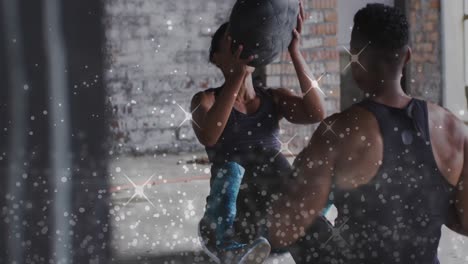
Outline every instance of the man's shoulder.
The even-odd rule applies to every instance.
[[[464,139],[468,137],[468,130],[466,124],[461,120],[454,114],[450,110],[431,102],[427,103],[429,115],[429,122],[430,128],[437,128],[441,129],[442,128],[449,133],[451,137],[455,140],[458,138],[460,140]]]
[[[380,137],[378,123],[373,114],[358,105],[354,105],[338,113],[336,113],[326,118],[321,124],[316,132],[317,140],[323,142],[338,153],[337,156],[346,155],[353,152],[369,149],[369,142],[373,147],[381,145],[382,141]]]
[[[335,113],[326,118],[322,123],[326,125],[330,125],[332,124],[338,128],[345,129],[353,127],[354,130],[356,130],[356,127],[363,126],[367,124],[371,119],[373,115],[368,111],[358,105],[354,105],[340,112]]]

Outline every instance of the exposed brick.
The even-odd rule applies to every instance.
[[[281,86],[281,77],[279,76],[267,76],[267,78],[266,83],[267,87],[277,87]]]
[[[303,38],[302,41],[302,47],[305,48],[314,48],[319,47],[323,45],[323,38],[321,37],[313,37],[311,38]],[[316,34],[314,34],[314,36],[318,35]]]
[[[326,71],[329,72],[339,72],[340,70],[340,65],[338,61],[330,61],[326,62]]]
[[[325,22],[332,22],[336,23],[338,19],[337,17],[337,13],[336,10],[331,10],[333,11],[325,11],[324,14],[325,18]]]
[[[337,45],[338,40],[336,36],[332,36],[334,37],[324,37],[323,40],[323,46],[328,47],[336,47]]]
[[[429,34],[428,35],[428,40],[434,42],[436,42],[440,40],[440,36],[438,32],[433,32]]]
[[[414,96],[421,97],[437,103],[441,103],[441,94],[439,90],[442,83],[442,68],[440,56],[441,41],[439,32],[440,16],[440,0],[407,0],[406,3],[410,26],[410,45],[413,50],[412,62],[408,65],[407,69],[411,78],[408,83],[408,90]]]
[[[120,150],[136,152],[166,151],[182,144],[189,149],[201,149],[201,145],[194,138],[189,124],[184,124],[181,128],[177,127],[184,118],[184,114],[172,101],[179,103],[188,111],[191,95],[203,89],[219,85],[222,78],[219,71],[208,63],[207,54],[212,31],[219,25],[226,20],[235,0],[221,1],[205,1],[194,3],[181,0],[166,1],[162,0],[105,0],[106,17],[104,23],[106,28],[107,52],[109,67],[105,76],[114,111],[112,132],[115,140],[121,144]]]
[[[429,8],[437,10],[441,9],[440,8],[440,0],[430,0],[429,3]]]
[[[424,25],[423,29],[426,31],[434,31],[435,29],[435,23],[433,22],[426,22]]]
[[[437,10],[429,10],[431,11],[427,12],[426,19],[428,21],[438,22],[439,16],[439,12],[438,14]]]
[[[319,23],[324,22],[325,18],[324,19],[324,15],[322,11],[318,11],[314,10],[310,12],[306,12],[306,19],[304,22],[305,24],[312,23]]]
[[[415,39],[416,42],[418,43],[422,41],[423,39],[423,34],[421,33],[417,33]]]

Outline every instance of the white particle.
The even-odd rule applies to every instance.
[[[217,122],[217,126],[219,127],[223,125],[222,124],[221,122]]]
[[[459,113],[460,116],[464,116],[465,115],[465,111],[464,110],[460,110]]]
[[[62,177],[61,180],[63,183],[67,182],[67,178],[66,177]]]
[[[365,135],[364,137],[363,135],[361,138],[362,141],[365,141],[366,139]]]
[[[28,90],[29,88],[30,87],[26,84],[23,86],[24,90]]]
[[[80,206],[79,211],[80,213],[84,213],[85,211],[85,209],[81,207]]]
[[[116,167],[115,170],[117,173],[121,172],[121,168],[120,167]]]
[[[209,172],[210,174],[210,169],[209,168],[205,168],[204,171],[204,173],[208,174]]]

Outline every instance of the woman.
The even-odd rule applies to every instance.
[[[280,152],[281,146],[279,140],[279,122],[283,117],[293,124],[313,124],[325,119],[325,110],[324,101],[316,82],[310,78],[310,70],[299,48],[304,15],[304,11],[301,5],[297,21],[297,27],[293,32],[293,38],[288,48],[299,81],[303,96],[296,95],[284,88],[274,89],[266,89],[253,86],[252,75],[254,68],[246,64],[254,58],[241,59],[242,44],[234,54],[230,51],[232,41],[228,33],[228,23],[223,24],[216,32],[213,37],[210,50],[210,61],[222,71],[225,81],[221,87],[199,92],[193,97],[191,106],[193,113],[193,127],[198,139],[206,148],[209,159],[213,164],[211,169],[210,194],[207,199],[207,210],[204,218],[205,224],[201,223],[201,228],[208,226],[214,229],[212,233],[203,233],[202,237],[216,243],[212,244],[209,253],[215,253],[245,249],[247,245],[233,241],[233,227],[234,217],[237,218],[235,231],[245,231],[237,234],[245,244],[254,241],[253,246],[264,241],[256,240],[263,219],[271,199],[280,192],[283,175],[289,175],[291,168],[289,163]],[[223,254],[209,254],[218,263]],[[239,212],[236,215],[236,199]],[[209,247],[209,241],[204,245]]]

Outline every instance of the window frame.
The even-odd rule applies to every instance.
[[[450,110],[459,118],[466,122],[468,121],[467,101],[468,79],[468,58],[467,54],[468,48],[468,0],[459,0],[457,1],[441,1],[441,23],[443,82],[443,106]]]

